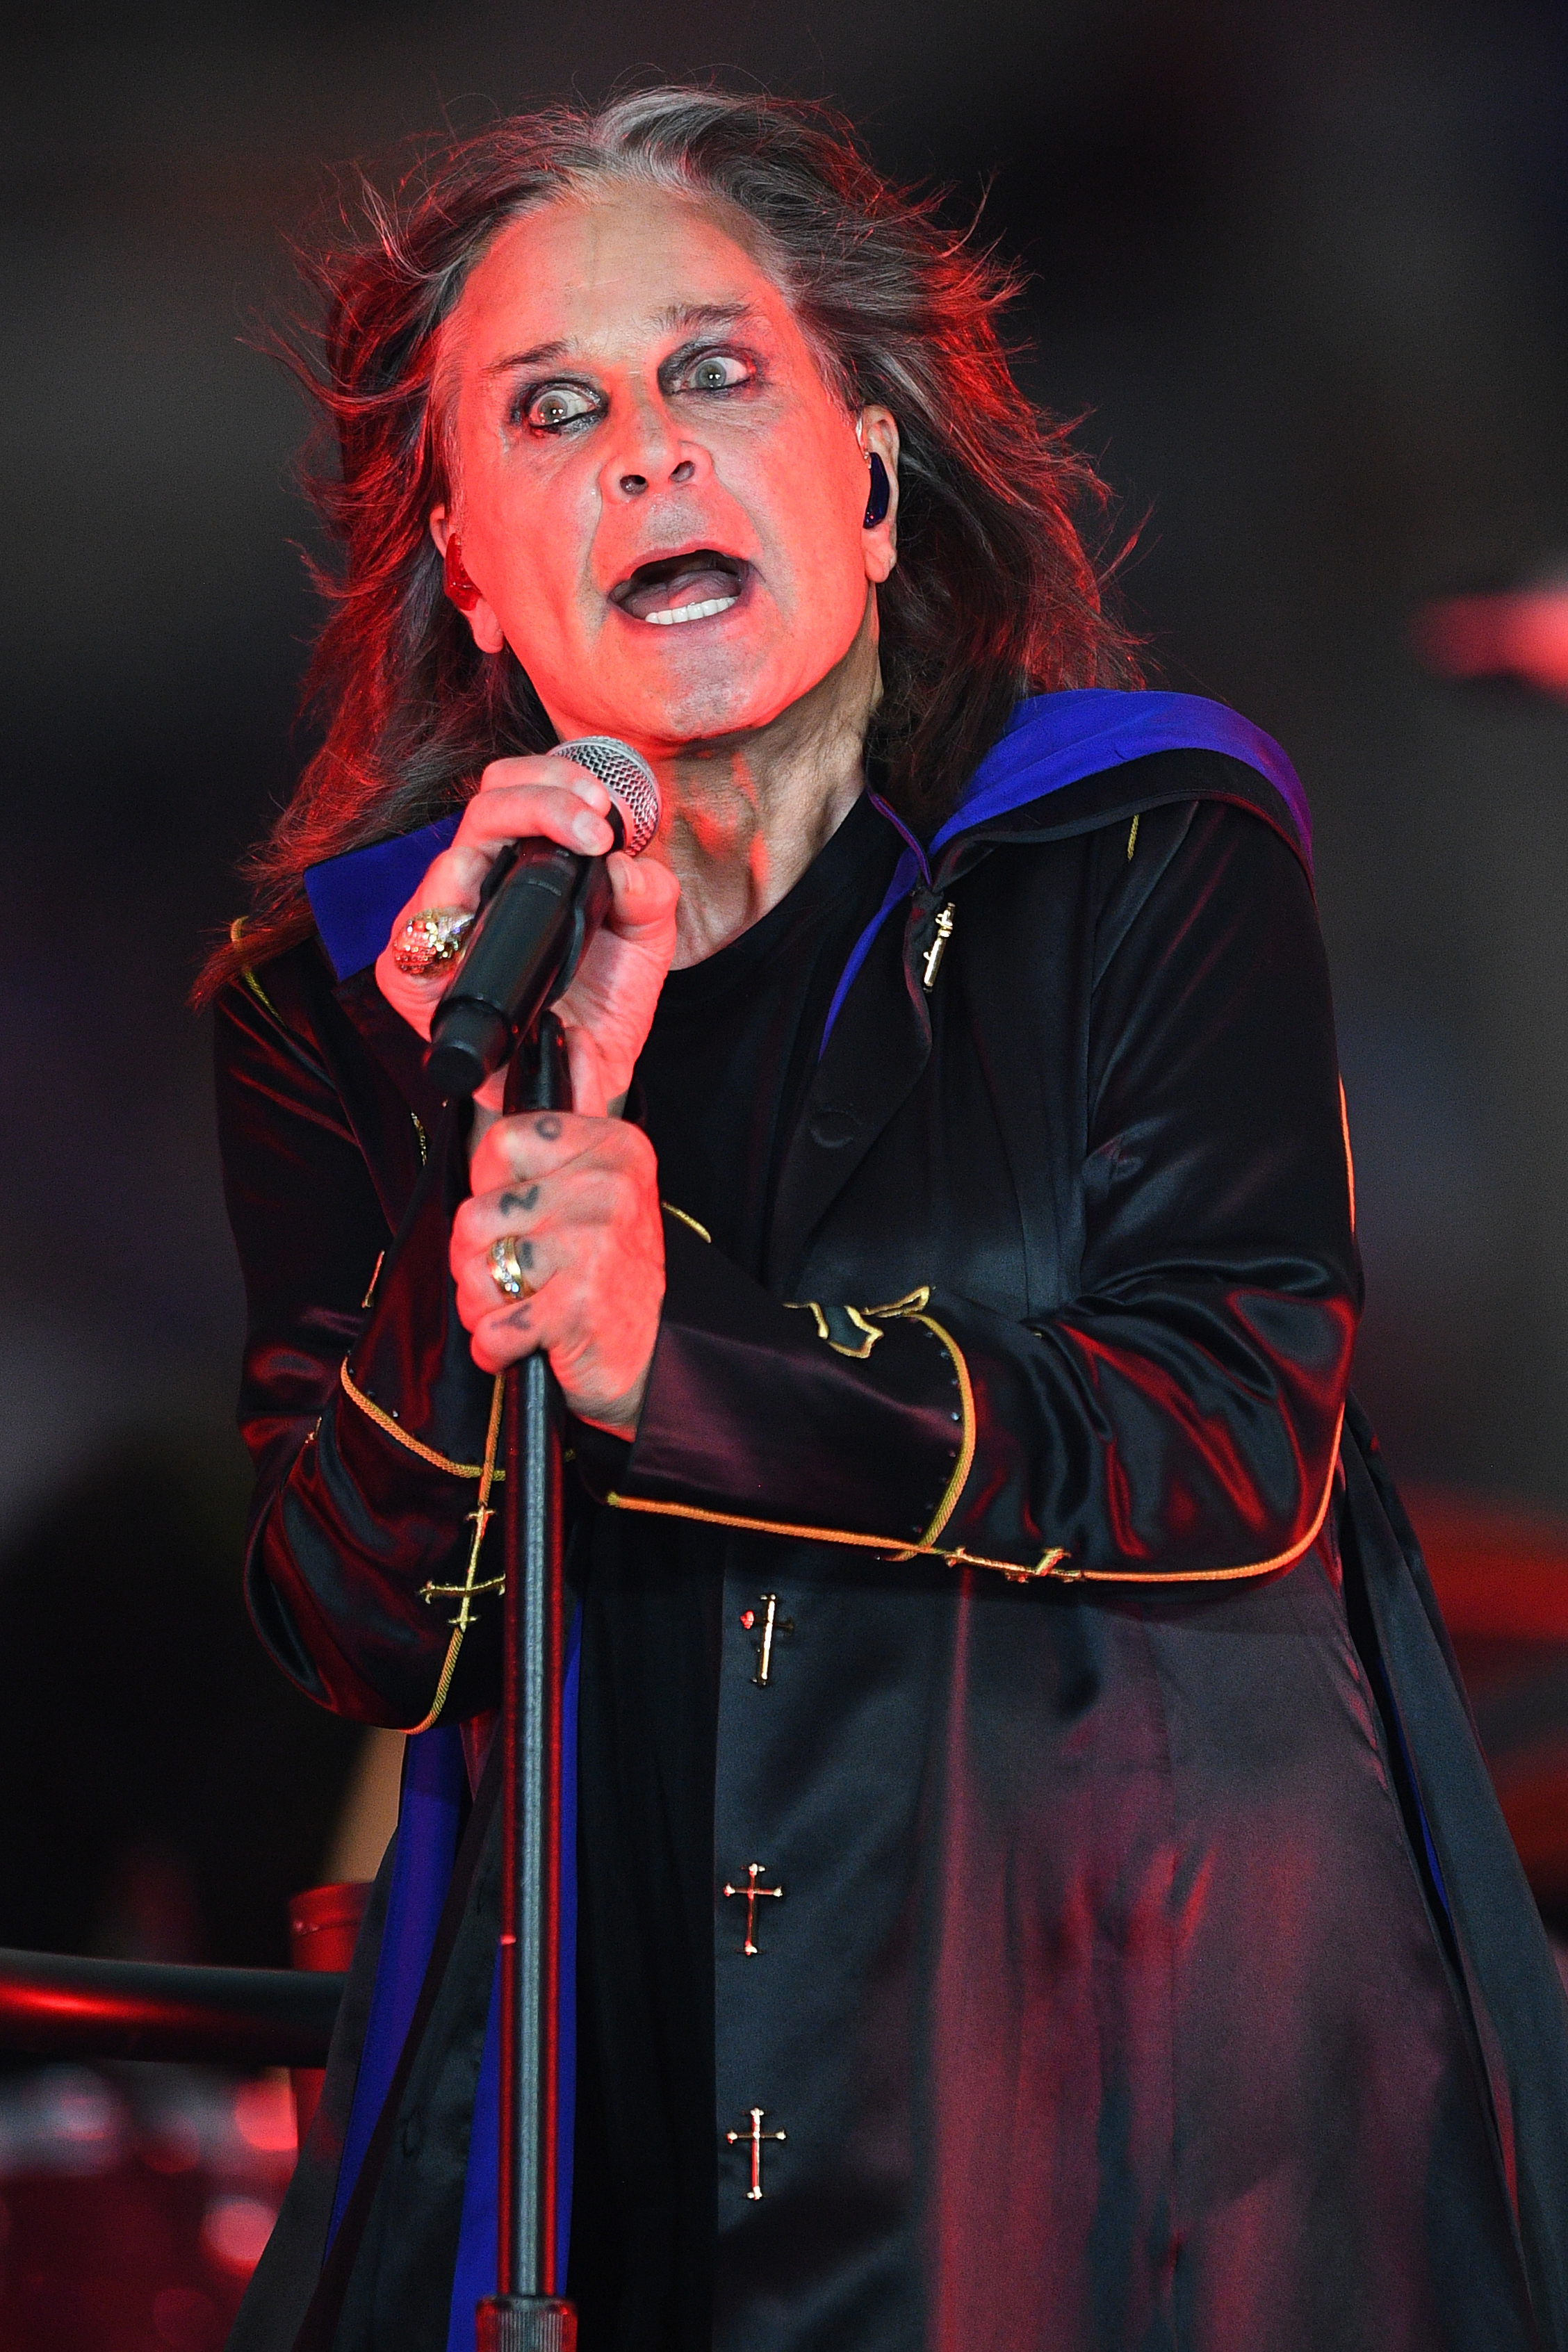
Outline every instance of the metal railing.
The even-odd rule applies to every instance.
[[[345,1979],[342,1974],[284,1969],[203,1967],[98,1958],[0,1948],[0,2048],[44,2060],[136,2059],[250,2067],[322,2067]]]

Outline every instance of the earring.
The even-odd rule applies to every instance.
[[[870,484],[869,494],[864,518],[864,528],[873,529],[880,525],[887,517],[890,502],[890,482],[886,467],[879,455],[874,452],[869,457]]]
[[[464,613],[472,612],[479,600],[479,591],[468,573],[463,564],[459,542],[455,533],[449,532],[443,559],[444,590],[448,599]]]

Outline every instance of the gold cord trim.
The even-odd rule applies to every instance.
[[[461,1479],[505,1479],[505,1471],[495,1469],[488,1455],[485,1463],[468,1464],[447,1457],[409,1434],[404,1428],[357,1386],[351,1376],[346,1358],[341,1368],[341,1385],[352,1402],[397,1443],[433,1467]]]
[[[959,1385],[963,1420],[960,1451],[949,1482],[922,1541],[922,1548],[933,1546],[952,1515],[971,1471],[976,1446],[977,1423],[972,1382],[963,1352],[950,1333],[928,1314],[916,1313],[909,1318],[931,1329],[949,1352]]]
[[[882,1331],[859,1310],[847,1305],[844,1311],[850,1324],[863,1335],[860,1344],[855,1347],[829,1339],[828,1343],[834,1351],[856,1360],[864,1360],[883,1335]]]
[[[410,1114],[415,1130],[419,1155],[420,1163],[422,1167],[427,1163],[428,1153],[426,1131],[417,1115],[411,1112]]]
[[[480,1551],[489,1523],[496,1515],[489,1499],[496,1477],[505,1475],[495,1467],[501,1430],[504,1392],[504,1374],[495,1378],[477,1507],[468,1517],[475,1527],[464,1583],[459,1588],[427,1582],[421,1589],[421,1598],[427,1605],[436,1597],[453,1597],[458,1600],[458,1613],[451,1622],[451,1633],[430,1711],[421,1722],[410,1727],[408,1737],[422,1733],[436,1725],[447,1697],[466,1633],[473,1622],[470,1604],[479,1595],[505,1590],[505,1574],[482,1580],[476,1579]]]
[[[863,1335],[859,1343],[854,1346],[833,1339],[826,1316],[818,1301],[809,1300],[801,1302],[784,1302],[788,1311],[809,1312],[814,1318],[817,1337],[836,1352],[853,1360],[865,1360],[884,1334],[877,1325],[868,1320],[865,1312],[846,1305],[841,1310],[852,1327]]]
[[[239,977],[246,987],[274,1020],[281,1023],[281,1018],[250,966],[243,965],[239,971]],[[228,934],[231,944],[237,947],[240,945],[248,919],[243,915],[234,919],[230,925]]]
[[[1346,1165],[1351,1230],[1353,1237],[1356,1228],[1356,1197],[1354,1166],[1348,1120],[1348,1108],[1342,1078],[1339,1087],[1342,1123]]]
[[[896,1301],[884,1306],[858,1308],[845,1304],[840,1309],[853,1328],[863,1334],[860,1343],[853,1346],[834,1339],[826,1312],[818,1301],[784,1302],[789,1311],[809,1312],[814,1319],[817,1337],[836,1352],[853,1360],[865,1360],[884,1334],[879,1326],[888,1319],[927,1319],[921,1313],[931,1298],[931,1286],[922,1286]]]
[[[1076,1581],[1081,1572],[1058,1566],[1071,1556],[1058,1548],[1047,1551],[1033,1568],[970,1554],[962,1548],[947,1549],[923,1541],[912,1544],[906,1539],[771,1521],[694,1507],[623,1496],[612,1490],[605,1498],[610,1507],[649,1515],[675,1517],[694,1522],[797,1540],[827,1543],[880,1552],[898,1561],[918,1555],[934,1557],[952,1564],[972,1565],[997,1570],[1020,1580],[1053,1575],[1066,1581]]]
[[[929,1304],[931,1295],[931,1285],[922,1285],[893,1302],[879,1306],[868,1306],[860,1311],[868,1317],[881,1320],[919,1316]]]
[[[1139,829],[1141,815],[1141,812],[1135,814],[1131,821],[1126,849],[1126,860],[1131,863],[1133,857]]]
[[[1026,1581],[1047,1579],[1070,1583],[1084,1581],[1137,1586],[1218,1582],[1258,1578],[1293,1563],[1309,1549],[1320,1533],[1332,1494],[1343,1415],[1341,1411],[1322,1497],[1311,1525],[1300,1540],[1286,1551],[1264,1561],[1210,1570],[1146,1571],[1082,1569],[1067,1565],[1072,1555],[1059,1548],[1048,1549],[1032,1567],[973,1554],[962,1547],[947,1548],[927,1540],[911,1545],[905,1540],[826,1528],[774,1522],[671,1503],[625,1496],[612,1491],[605,1498],[611,1507],[651,1515],[665,1516],[790,1539],[826,1543],[882,1552],[895,1560],[925,1555],[956,1566],[973,1566],[996,1570],[1011,1580]]]
[[[668,1201],[660,1201],[661,1209],[693,1232],[704,1243],[711,1245],[711,1233],[699,1221]]]

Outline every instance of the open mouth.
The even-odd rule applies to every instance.
[[[736,604],[743,591],[749,568],[744,560],[704,548],[642,564],[611,591],[611,600],[630,617],[662,626],[679,625],[715,616]]]

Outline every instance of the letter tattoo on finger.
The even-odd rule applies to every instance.
[[[563,1131],[562,1119],[554,1114],[545,1113],[536,1118],[536,1132],[542,1139],[552,1141],[558,1139]]]
[[[500,1197],[499,1205],[501,1213],[508,1216],[530,1212],[538,1202],[540,1188],[535,1183],[521,1192],[510,1190],[503,1191]]]

